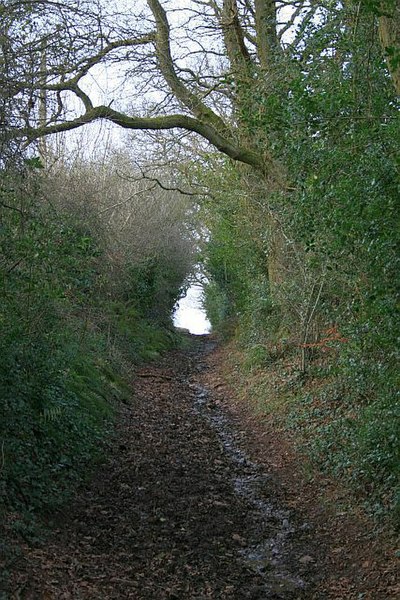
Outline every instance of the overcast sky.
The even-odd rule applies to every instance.
[[[211,326],[202,307],[201,300],[202,290],[201,286],[194,285],[189,288],[185,297],[179,301],[177,309],[174,315],[174,325],[177,327],[188,328],[191,333],[199,335],[209,333],[211,329]]]

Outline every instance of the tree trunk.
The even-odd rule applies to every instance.
[[[397,95],[400,95],[400,0],[394,0],[393,5],[386,2],[382,3],[382,10],[388,13],[379,17],[379,33],[380,39],[386,58],[389,70]]]

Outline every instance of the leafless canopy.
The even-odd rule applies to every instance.
[[[231,158],[248,164],[264,172],[270,169],[271,158],[257,146],[240,124],[240,115],[249,99],[249,90],[257,91],[257,83],[278,76],[282,58],[289,53],[294,57],[307,54],[307,36],[303,34],[309,24],[323,28],[327,5],[341,9],[342,3],[323,0],[210,0],[55,0],[0,0],[0,84],[9,101],[19,102],[19,118],[14,120],[13,133],[31,139],[76,128],[99,119],[105,119],[127,129],[154,130],[180,129],[197,133]],[[97,88],[106,77],[111,78],[114,90],[99,99]]]
[[[185,2],[174,0],[115,0],[111,2],[104,0],[13,0],[0,3],[1,19],[0,43],[2,67],[0,77],[10,100],[19,100],[19,119],[14,122],[13,135],[23,135],[31,139],[76,128],[99,119],[105,119],[127,129],[162,130],[177,128],[197,133],[228,156],[264,171],[268,166],[268,156],[262,154],[239,132],[237,111],[243,89],[256,83],[261,73],[270,70],[278,55],[284,52],[284,33],[301,17],[302,21],[316,12],[313,3],[301,0],[292,2],[268,0],[192,0]],[[96,86],[106,75],[112,79],[115,89],[98,103]],[[277,16],[287,14],[283,23],[277,23]],[[46,111],[38,110],[45,100]]]

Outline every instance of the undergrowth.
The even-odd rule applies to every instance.
[[[360,405],[359,391],[351,378],[338,377],[337,368],[325,356],[316,358],[308,373],[304,374],[300,372],[298,352],[289,351],[277,357],[275,348],[270,354],[265,346],[246,349],[236,342],[230,341],[230,371],[236,372],[234,384],[239,394],[251,405],[253,410],[264,417],[278,430],[286,430],[301,452],[308,457],[313,468],[339,481],[346,486],[354,503],[363,505],[364,509],[380,522],[384,519],[397,530],[400,524],[400,408],[382,389],[382,395]]]
[[[399,516],[400,442],[400,412],[398,391],[399,327],[398,281],[399,116],[398,101],[384,65],[374,20],[368,7],[359,2],[355,29],[351,3],[328,3],[326,21],[320,30],[316,22],[305,23],[309,62],[302,63],[303,48],[293,54],[275,81],[260,75],[256,90],[249,86],[240,119],[260,141],[260,152],[270,152],[278,164],[263,178],[225,161],[198,179],[213,192],[201,204],[201,214],[208,231],[204,246],[204,270],[211,284],[206,288],[206,307],[214,329],[235,340],[243,355],[241,376],[250,383],[264,410],[295,432],[319,468],[346,482],[375,514],[397,521]]]
[[[164,253],[142,255],[136,264],[131,260],[124,263],[113,249],[97,218],[95,208],[85,196],[85,219],[81,218],[74,197],[70,202],[52,197],[50,187],[35,170],[23,169],[18,172],[0,172],[0,525],[2,536],[18,535],[32,540],[37,532],[38,518],[66,502],[78,485],[103,458],[104,445],[111,435],[119,403],[132,401],[131,374],[135,364],[152,359],[179,342],[171,322],[171,311],[180,291],[182,273],[166,261]]]

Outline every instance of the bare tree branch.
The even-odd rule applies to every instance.
[[[178,77],[176,73],[170,47],[170,28],[165,11],[158,0],[147,0],[155,19],[157,28],[156,40],[157,58],[161,72],[172,91],[181,103],[186,107],[200,120],[209,122],[221,132],[226,130],[226,124],[194,94],[193,95]]]
[[[250,149],[239,146],[219,133],[214,127],[197,119],[181,114],[170,115],[155,117],[145,117],[129,116],[106,106],[98,106],[89,110],[81,116],[72,120],[36,128],[27,128],[19,132],[20,135],[26,135],[30,141],[43,136],[72,130],[100,119],[108,120],[125,129],[139,130],[160,130],[180,128],[197,133],[207,140],[219,150],[234,160],[246,163],[263,172],[266,168],[263,158],[256,152]]]
[[[138,181],[145,180],[154,183],[151,189],[157,186],[163,190],[166,191],[178,192],[179,194],[192,197],[201,195],[199,193],[186,191],[181,188],[177,186],[168,186],[161,182],[158,177],[147,175],[141,167],[140,169],[140,177],[128,176],[117,172],[118,176],[129,181]]]

